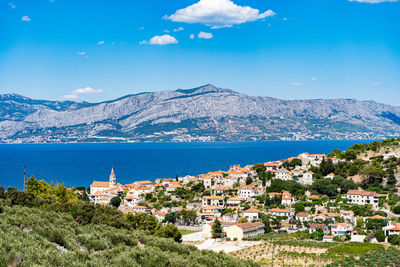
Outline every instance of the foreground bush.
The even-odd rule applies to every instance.
[[[41,209],[16,206],[9,207],[0,203],[3,211],[0,215],[0,266],[6,266],[11,261],[21,256],[22,258],[18,266],[177,266],[258,266],[254,262],[236,259],[223,253],[216,253],[209,251],[201,251],[194,247],[180,244],[171,239],[162,238],[152,235],[145,231],[139,230],[118,229],[114,227],[102,224],[88,224],[84,225],[77,223],[70,214],[45,210]]]

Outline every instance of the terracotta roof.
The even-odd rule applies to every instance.
[[[391,228],[387,230],[394,231],[400,231],[400,223],[396,223],[393,225],[396,225],[392,228]]]
[[[223,196],[203,196],[203,199],[217,199],[222,200],[226,198]]]
[[[241,223],[233,224],[243,229],[246,229],[255,227],[260,225],[264,225],[264,224],[260,222],[257,222],[253,223]]]
[[[337,223],[331,226],[334,227],[343,226],[344,227],[351,226],[351,224],[347,223]]]
[[[158,211],[153,214],[164,216],[166,215],[166,212],[162,212]]]
[[[124,213],[133,213],[134,211],[130,209],[126,209],[126,210],[121,211]]]
[[[227,191],[231,188],[222,186],[218,186],[214,188],[214,190],[221,191]]]
[[[148,207],[142,206],[136,206],[132,208],[136,209],[145,209]]]
[[[370,219],[387,219],[387,218],[380,215],[377,215],[370,217]]]
[[[98,192],[95,192],[94,196],[95,194],[95,196],[106,195],[104,191],[96,191]]]
[[[257,209],[253,208],[250,208],[246,210],[243,212],[250,213],[257,213],[261,212]]]
[[[220,209],[216,206],[215,206],[209,205],[211,206],[206,206],[202,208],[203,210],[210,209]]]
[[[319,199],[321,198],[317,195],[310,195],[310,196],[306,198],[308,199]]]
[[[91,186],[92,187],[109,187],[109,182],[96,182],[96,181],[92,183]]]
[[[310,225],[309,228],[312,229],[322,228],[322,229],[327,226],[324,224],[323,224],[314,223]]]
[[[349,190],[347,193],[347,195],[354,195],[371,196],[375,196],[373,197],[377,196],[377,193],[373,191],[369,191],[357,190]]]
[[[307,213],[298,213],[297,212],[296,217],[307,217],[311,214]]]
[[[287,191],[286,191],[282,193],[282,199],[286,200],[290,200],[291,198],[291,194]]]
[[[230,201],[241,201],[245,199],[238,197],[237,197],[231,197],[227,200]]]

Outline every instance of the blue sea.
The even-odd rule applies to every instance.
[[[157,178],[174,178],[175,176],[196,175],[210,171],[221,170],[228,170],[230,165],[239,164],[244,165],[264,162],[296,156],[302,152],[329,154],[335,148],[344,150],[356,143],[370,143],[372,140],[356,141],[298,141],[221,143],[131,143],[109,144],[0,144],[0,185],[23,188],[24,166],[26,164],[28,177],[32,175],[36,178],[57,183],[64,183],[67,187],[88,186],[94,181],[107,181],[111,168],[114,167],[118,182],[124,184],[145,179],[153,180]]]

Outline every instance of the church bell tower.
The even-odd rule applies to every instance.
[[[111,173],[109,177],[109,187],[112,188],[116,187],[116,176],[112,167]]]

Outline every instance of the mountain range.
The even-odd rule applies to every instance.
[[[284,100],[268,97],[260,97],[250,96],[227,89],[218,88],[210,84],[192,89],[180,89],[171,91],[148,92],[124,96],[114,100],[98,103],[62,101],[35,100],[15,94],[0,95],[0,142],[5,143],[80,142],[179,142],[202,141],[256,141],[279,140],[306,140],[377,139],[400,136],[400,107],[377,103],[373,101],[362,101],[351,99],[342,99]]]

